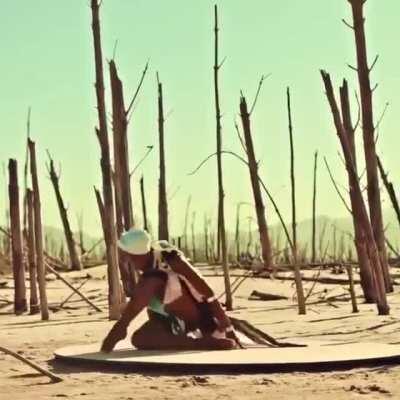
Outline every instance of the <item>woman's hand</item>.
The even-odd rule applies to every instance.
[[[101,351],[106,352],[111,352],[114,348],[117,342],[123,339],[127,336],[127,327],[119,321],[117,321],[112,328],[104,340],[101,347]]]

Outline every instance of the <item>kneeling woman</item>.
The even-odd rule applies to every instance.
[[[133,346],[139,349],[154,350],[187,350],[191,349],[214,350],[222,350],[233,349],[240,346],[230,321],[211,289],[206,282],[196,271],[185,258],[181,252],[166,242],[161,241],[152,243],[149,234],[144,230],[132,229],[123,233],[118,243],[122,263],[126,265],[133,265],[140,276],[137,285],[132,288],[131,271],[122,269],[122,277],[125,290],[131,298],[122,314],[121,318],[117,321],[103,342],[102,351],[112,351],[117,342],[127,337],[127,329],[130,323],[143,309],[147,307],[149,319],[133,334],[131,339]]]

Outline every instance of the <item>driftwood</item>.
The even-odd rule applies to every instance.
[[[51,381],[55,383],[62,382],[63,380],[62,378],[54,374],[43,368],[34,362],[13,351],[2,346],[0,346],[0,351],[17,359],[28,365],[43,375],[48,377],[52,380]]]
[[[82,299],[94,309],[98,312],[102,312],[102,310],[88,299],[87,297],[72,285],[60,274],[49,265],[45,262],[46,269],[50,272],[52,273],[66,285],[82,298]]]
[[[224,196],[222,164],[222,137],[221,114],[220,105],[218,72],[222,65],[219,63],[218,52],[218,12],[217,5],[215,5],[214,10],[215,23],[214,30],[215,35],[214,84],[216,118],[216,130],[217,152],[217,165],[218,187],[218,230],[217,241],[219,240],[220,245],[217,250],[221,249],[222,259],[222,265],[224,273],[224,280],[226,295],[225,301],[227,310],[232,310],[232,300],[227,253],[227,243],[225,225]]]
[[[230,316],[230,320],[235,329],[243,334],[255,342],[259,344],[264,345],[271,347],[306,347],[306,345],[297,344],[285,342],[281,342],[250,324],[248,321],[239,319]]]
[[[262,292],[255,290],[253,290],[250,295],[249,298],[249,300],[255,300],[253,299],[267,301],[283,300],[287,300],[289,299],[285,296],[278,295],[267,293]]]
[[[66,303],[67,305],[68,301],[77,293],[74,291],[69,295],[60,303],[59,307],[62,308],[63,308]],[[81,284],[75,289],[79,291],[89,280],[89,278],[88,278],[82,282],[81,283]]]
[[[23,260],[22,239],[20,219],[19,192],[17,165],[17,161],[13,159],[9,159],[9,194],[10,216],[11,237],[12,251],[12,260],[14,283],[15,288],[14,293],[14,311],[16,315],[20,315],[27,310],[25,279],[25,272]]]

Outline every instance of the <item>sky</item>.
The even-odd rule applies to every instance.
[[[251,105],[260,77],[268,74],[252,116],[252,132],[261,175],[288,221],[290,217],[289,139],[286,105],[286,86],[291,89],[295,145],[298,219],[311,218],[313,153],[319,151],[317,214],[343,218],[347,212],[332,186],[322,160],[326,157],[340,185],[346,186],[346,175],[338,153],[339,147],[319,73],[320,67],[328,70],[337,86],[346,77],[353,93],[357,88],[356,74],[346,65],[355,63],[354,38],[351,30],[342,23],[342,18],[352,20],[347,0],[251,0],[219,0],[220,59],[227,57],[220,71],[220,89],[224,149],[243,154],[234,127],[235,120],[239,123],[239,97],[241,89]],[[196,211],[196,230],[202,230],[205,212],[216,220],[217,190],[216,160],[212,159],[193,176],[188,175],[204,159],[216,150],[213,81],[213,2],[206,0],[104,0],[101,9],[103,55],[108,61],[118,40],[115,58],[128,103],[135,90],[146,61],[150,65],[129,126],[130,159],[132,169],[146,152],[146,146],[155,145],[154,149],[134,174],[132,182],[135,212],[139,225],[141,221],[139,178],[144,175],[150,220],[155,228],[157,223],[158,157],[156,71],[160,76],[164,91],[167,178],[171,232],[174,237],[182,233],[186,201],[192,195],[192,211]],[[60,168],[62,192],[68,207],[72,225],[76,230],[77,214],[84,213],[84,230],[93,235],[100,235],[101,227],[92,186],[101,186],[100,151],[94,132],[97,123],[93,50],[89,1],[19,0],[0,0],[0,161],[6,166],[9,158],[18,158],[21,184],[25,147],[27,109],[32,107],[31,134],[37,147],[43,218],[45,225],[61,226],[54,194],[45,166],[47,148]],[[394,184],[400,185],[400,163],[398,155],[398,113],[400,109],[400,59],[398,51],[400,4],[397,0],[367,0],[366,21],[369,59],[380,56],[371,80],[379,83],[374,99],[376,121],[389,102],[388,109],[381,123],[378,150]],[[253,202],[248,170],[234,158],[227,156],[223,158],[227,229],[233,230],[237,202]],[[0,222],[5,220],[7,173],[0,175]],[[271,205],[266,201],[268,223],[276,223],[277,219]],[[242,220],[255,215],[251,206],[242,207]],[[107,62],[105,64],[106,94],[110,111]],[[383,208],[390,208],[388,198],[383,195]],[[356,115],[356,104],[353,100],[353,111]]]

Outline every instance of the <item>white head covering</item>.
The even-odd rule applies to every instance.
[[[117,243],[119,248],[127,253],[134,255],[143,255],[148,253],[151,249],[151,238],[149,234],[144,230],[133,228],[123,233]]]

